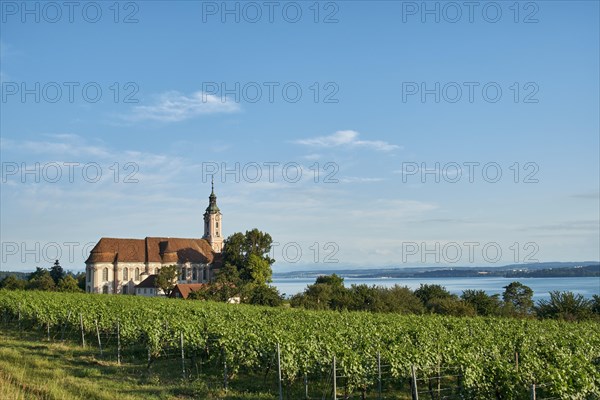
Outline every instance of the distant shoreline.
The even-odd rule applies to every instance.
[[[545,263],[514,265],[490,268],[480,267],[421,267],[399,268],[357,269],[326,270],[296,271],[281,273],[274,273],[273,277],[277,279],[309,279],[324,275],[336,274],[344,278],[363,279],[369,279],[386,278],[390,279],[407,278],[466,278],[489,277],[524,278],[555,278],[578,277],[600,277],[600,262],[590,262],[574,263]]]

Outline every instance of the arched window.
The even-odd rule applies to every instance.
[[[184,267],[182,267],[181,272],[181,276],[180,280],[184,280],[188,279],[186,277],[186,268]]]
[[[139,281],[140,277],[140,270],[141,269],[137,268],[135,270],[135,280],[138,281]]]
[[[128,269],[126,268],[124,268],[123,271],[123,280],[126,281],[129,279]]]
[[[103,270],[103,281],[108,281],[109,270],[106,266]]]
[[[193,267],[192,272],[192,278],[193,280],[197,280],[197,268],[195,267]]]
[[[123,294],[128,294],[128,285],[124,285],[123,288]]]

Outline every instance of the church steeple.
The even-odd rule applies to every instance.
[[[214,176],[211,182],[211,193],[209,197],[209,204],[204,214],[204,234],[203,238],[209,242],[213,250],[219,254],[222,250],[223,243],[222,232],[222,215],[217,205],[217,197],[214,192]]]

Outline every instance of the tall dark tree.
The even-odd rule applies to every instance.
[[[64,278],[66,274],[59,262],[59,260],[55,260],[54,264],[50,269],[50,275],[54,281],[56,285],[58,284],[60,280]]]
[[[49,273],[47,269],[39,267],[36,267],[36,270],[28,275],[28,281],[44,276]]]
[[[594,314],[598,314],[600,317],[600,295],[593,295],[592,298],[592,303],[591,308],[592,306],[592,311]]]
[[[77,281],[78,287],[83,291],[87,290],[86,289],[86,273],[84,272],[80,272],[76,274],[75,273],[74,277]]]

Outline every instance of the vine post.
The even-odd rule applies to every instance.
[[[277,343],[277,358],[278,378],[278,379],[279,400],[283,400],[282,380],[281,365],[281,360],[280,345],[281,344]]]
[[[81,333],[82,347],[85,347],[85,338],[84,333],[83,318],[81,312],[80,315],[80,327]]]
[[[530,396],[531,400],[536,400],[536,387],[535,383],[532,383],[531,388]]]
[[[378,352],[377,355],[377,363],[378,383],[378,399],[381,400],[382,392],[382,382],[381,365],[381,361],[380,352]]]
[[[412,399],[414,400],[418,400],[418,391],[416,373],[414,365],[412,365],[411,368],[411,381],[412,395]]]
[[[304,383],[305,395],[305,399],[309,399],[308,386],[308,377],[306,371],[304,374]]]
[[[333,400],[337,400],[337,381],[336,362],[336,358],[334,354],[333,359],[332,365],[333,385]]]
[[[226,353],[224,348],[222,352],[223,356],[224,373],[223,376],[223,383],[225,392],[227,392],[228,381],[227,378],[228,373],[227,370],[227,366]]]
[[[120,323],[121,322],[117,321],[117,364],[120,365],[121,363],[121,350],[120,331]]]
[[[95,326],[97,335],[97,339],[100,353],[101,358],[103,356],[103,352],[102,347],[100,334],[98,325],[98,321],[96,319],[95,322]]]
[[[68,322],[69,318],[71,314],[71,310],[69,310],[67,317],[65,321],[63,321],[61,332],[61,341],[64,341],[64,337],[66,326]]]
[[[184,343],[184,336],[182,331],[180,334],[180,344],[181,350],[182,370],[182,376],[184,380],[186,378],[185,363]]]

